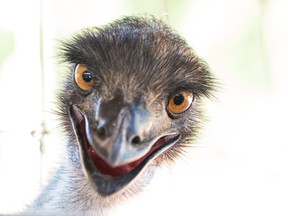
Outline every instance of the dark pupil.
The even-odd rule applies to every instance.
[[[82,75],[83,80],[86,82],[90,82],[92,80],[92,76],[90,72],[89,71],[85,71]]]
[[[173,100],[175,105],[181,105],[184,101],[184,96],[180,94],[178,95],[176,95]]]

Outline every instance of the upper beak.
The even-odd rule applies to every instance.
[[[154,142],[154,140],[150,140],[152,123],[149,113],[144,104],[140,103],[134,103],[126,106],[118,97],[108,102],[96,106],[95,125],[93,124],[94,120],[88,119],[85,114],[85,126],[88,140],[92,147],[98,154],[103,159],[112,167],[116,167],[127,164],[140,158],[146,154],[150,149]]]
[[[96,126],[96,130],[93,130],[88,120],[85,121],[86,125],[87,137],[89,142],[94,150],[98,153],[101,158],[107,162],[110,166],[115,167],[123,165],[131,162],[138,159],[144,155],[148,152],[153,142],[146,143],[144,139],[146,133],[147,135],[151,126],[151,121],[146,113],[145,115],[130,110],[124,107],[119,113],[116,119],[114,119],[113,123],[106,119],[103,119],[104,124]]]

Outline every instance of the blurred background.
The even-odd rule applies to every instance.
[[[55,102],[55,95],[63,77],[64,66],[57,63],[57,40],[68,38],[74,33],[85,27],[103,25],[123,15],[152,14],[164,20],[181,34],[199,55],[207,61],[222,87],[217,95],[218,100],[206,102],[205,109],[209,120],[202,132],[201,137],[174,167],[162,169],[143,193],[114,210],[113,215],[145,215],[149,214],[174,215],[288,215],[288,140],[287,135],[288,111],[288,56],[288,2],[284,0],[159,0],[134,1],[130,0],[27,0],[23,1],[11,0],[0,0],[0,189],[0,215],[17,212],[33,199],[52,171],[58,166],[64,140],[57,128],[57,119],[52,113]]]

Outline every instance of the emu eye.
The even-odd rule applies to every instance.
[[[193,94],[190,92],[180,92],[180,93],[173,96],[170,100],[168,106],[168,110],[173,113],[175,114],[179,114],[182,113],[188,109],[192,103],[193,99]]]
[[[90,91],[92,89],[93,85],[93,79],[92,74],[87,68],[84,64],[78,64],[75,69],[75,80],[79,88],[83,90],[84,91]]]

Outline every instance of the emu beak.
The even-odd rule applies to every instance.
[[[169,132],[158,134],[153,128],[152,121],[149,112],[143,104],[138,102],[128,106],[120,102],[117,98],[108,102],[99,104],[96,107],[94,118],[92,118],[76,105],[72,105],[70,111],[70,115],[76,136],[80,145],[82,162],[85,168],[85,172],[97,191],[103,196],[109,195],[119,191],[127,185],[153,160],[177,142],[179,141],[180,135],[174,132]]]

